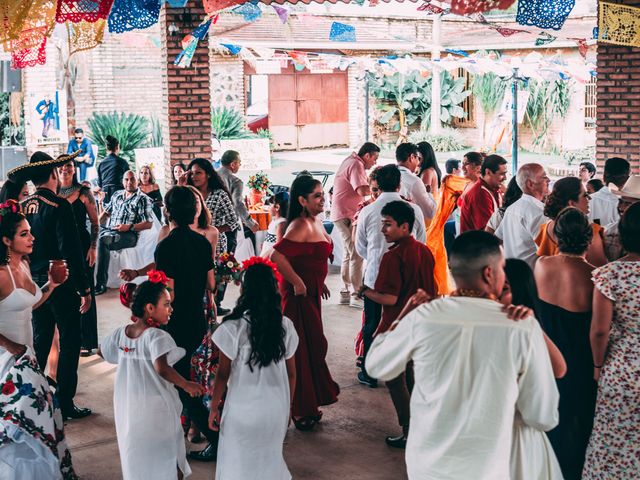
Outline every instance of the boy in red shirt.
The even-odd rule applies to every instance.
[[[385,332],[398,317],[408,300],[421,288],[431,297],[437,296],[434,278],[434,258],[427,246],[415,240],[411,234],[415,217],[414,209],[406,202],[393,200],[382,208],[382,232],[387,242],[394,244],[382,257],[378,275],[373,290],[364,285],[360,290],[360,294],[383,306],[382,319],[375,334]],[[395,437],[386,437],[386,442],[390,447],[405,448],[409,424],[409,414],[410,392],[413,386],[413,372],[410,364],[406,371],[397,378],[386,383],[396,410],[399,422],[403,429],[402,435]]]

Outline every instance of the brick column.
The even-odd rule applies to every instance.
[[[175,57],[183,50],[180,44],[183,37],[189,33],[199,25],[205,14],[200,0],[190,0],[185,8],[170,8],[167,3],[162,7],[159,21],[162,43],[162,74],[163,86],[162,103],[162,118],[167,186],[171,186],[171,165],[180,162],[187,163],[195,157],[211,158],[211,114],[209,72],[209,55],[207,38],[201,41],[188,68],[177,68],[174,64]],[[168,28],[173,25],[178,27],[177,33],[171,34]]]
[[[600,43],[597,49],[597,119],[596,142],[596,158],[599,169],[603,167],[604,162],[608,157],[617,156],[625,158],[631,162],[632,172],[636,174],[640,174],[640,48],[613,45]],[[615,2],[635,6],[640,6],[639,1],[624,0]]]

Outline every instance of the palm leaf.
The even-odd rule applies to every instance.
[[[116,138],[119,142],[120,146],[119,155],[128,161],[133,170],[135,167],[135,158],[134,149],[139,148],[145,144],[150,133],[149,120],[145,117],[140,115],[113,112],[109,113],[95,113],[89,118],[87,122],[89,130],[86,135],[98,146],[100,157],[106,156],[106,137],[110,135]]]

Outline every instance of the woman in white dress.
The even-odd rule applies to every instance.
[[[293,322],[282,315],[281,300],[277,286],[277,271],[274,263],[260,257],[253,257],[242,263],[245,269],[240,297],[234,309],[213,334],[213,340],[220,351],[220,359],[213,389],[209,422],[212,429],[220,431],[215,480],[248,480],[253,479],[288,480],[292,478],[283,457],[282,448],[288,425],[296,375],[294,355],[298,345],[298,338]],[[217,406],[226,390],[227,394],[220,423]]]
[[[521,419],[520,414],[516,411],[513,434],[512,448],[510,461],[511,471],[511,480],[562,480],[563,476],[557,459],[546,433],[525,424]],[[537,307],[538,297],[536,285],[532,270],[526,262],[518,259],[507,259],[505,267],[506,280],[504,290],[500,300],[505,305],[522,305],[530,308],[537,317]],[[566,373],[567,368],[566,363],[561,353],[554,343],[544,334],[545,342],[549,351],[553,371],[556,378],[562,378]]]
[[[203,395],[204,389],[200,385],[186,380],[171,366],[186,354],[184,349],[177,347],[172,337],[159,327],[168,323],[172,311],[170,295],[166,287],[167,279],[163,272],[149,271],[149,279],[137,287],[131,300],[123,297],[123,303],[131,307],[134,323],[119,328],[103,340],[98,353],[108,362],[118,364],[114,389],[114,409],[117,437],[124,480],[170,480],[181,479],[190,475],[191,471],[186,459],[186,451],[180,419],[182,405],[174,385],[193,396]]]
[[[71,457],[64,439],[62,416],[48,382],[40,370],[33,350],[32,311],[47,300],[58,285],[51,280],[40,289],[32,280],[24,257],[32,253],[34,239],[27,221],[20,212],[19,204],[11,200],[0,205],[0,436],[0,477],[4,480],[77,478],[72,468]]]

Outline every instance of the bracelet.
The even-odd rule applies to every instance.
[[[595,365],[594,363],[594,368],[599,369],[603,368],[603,365]]]

